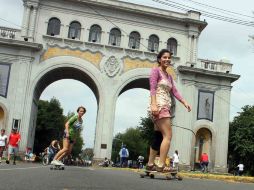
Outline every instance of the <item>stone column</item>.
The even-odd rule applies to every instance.
[[[32,12],[30,19],[29,31],[28,32],[30,38],[33,38],[34,36],[35,24],[37,13],[37,7],[33,7]]]
[[[188,51],[187,56],[188,54],[187,60],[188,62],[192,62],[192,51],[193,53],[192,46],[192,35],[189,35],[188,38]]]
[[[130,48],[128,47],[129,39],[129,35],[125,34],[121,34],[121,40],[120,47],[125,48]]]
[[[66,38],[68,38],[68,33],[69,27],[68,27],[61,23],[60,26],[60,32],[59,37]]]
[[[193,48],[192,46],[193,49],[192,62],[196,63],[197,61],[197,36],[193,36]]]
[[[100,99],[98,110],[97,120],[96,131],[95,139],[94,152],[94,160],[96,161],[104,159],[105,157],[110,158],[111,158],[112,145],[113,139],[114,120],[115,112],[116,98],[112,98],[115,96],[111,93],[114,91],[110,90],[106,90],[105,88],[104,93],[104,94]]]
[[[102,31],[101,34],[101,42],[99,43],[103,44],[108,45],[109,37],[109,33],[105,32],[107,31]],[[89,36],[89,33],[88,34]],[[87,37],[87,39],[88,39],[88,38]]]
[[[26,37],[28,34],[29,21],[30,15],[30,11],[31,11],[30,7],[26,4],[24,2],[24,14],[22,24],[22,28],[21,35],[24,37]]]

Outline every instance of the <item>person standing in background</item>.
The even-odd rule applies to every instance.
[[[200,160],[201,168],[202,168],[202,172],[208,172],[208,168],[209,160],[208,155],[205,153],[204,152],[201,156]]]
[[[127,148],[126,149],[126,145],[123,145],[119,153],[120,159],[120,166],[122,167],[126,167],[127,165],[127,159],[129,156],[129,152]]]
[[[178,150],[175,150],[175,152],[173,156],[173,168],[177,170],[178,172],[179,158]]]
[[[241,162],[240,165],[239,163],[237,167],[238,169],[238,176],[242,176],[244,170],[244,166]]]
[[[9,137],[8,144],[8,157],[6,161],[7,164],[9,164],[11,156],[12,153],[13,155],[13,165],[16,165],[16,158],[18,151],[19,143],[21,139],[20,135],[17,130],[16,128],[13,128],[11,133]]]
[[[1,164],[3,153],[3,151],[6,150],[7,144],[7,138],[8,138],[6,134],[5,133],[5,129],[1,129],[0,140],[0,162]]]

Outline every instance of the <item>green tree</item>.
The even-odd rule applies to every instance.
[[[61,107],[60,102],[55,98],[53,98],[49,101],[39,100],[38,107],[38,111],[37,118],[35,135],[34,148],[34,152],[38,154],[38,153],[43,151],[47,146],[49,146],[50,142],[54,139],[60,140],[62,138],[65,118],[63,115],[63,110]]]
[[[238,116],[236,116],[230,124],[229,131],[229,153],[228,155],[230,168],[235,168],[240,162],[244,164],[246,172],[251,175],[254,175],[254,164],[253,160],[254,156],[254,106],[247,106],[249,105],[242,107],[242,112],[240,112]]]
[[[121,134],[122,133],[118,133],[113,140],[112,153],[112,160],[116,162],[117,161],[119,161],[119,153],[122,144],[125,144],[129,152],[129,157],[128,159],[132,160],[136,160],[139,155],[142,155],[146,157],[147,153],[146,154],[147,141],[146,141],[141,137],[141,133],[139,129],[137,128],[128,128],[125,133]]]
[[[152,120],[148,115],[147,117],[143,118],[141,118],[140,126],[137,128],[140,130],[142,138],[146,140],[148,143],[150,145],[153,139],[154,129],[154,124]]]
[[[82,148],[84,144],[83,139],[81,135],[81,131],[78,137],[77,135],[76,141],[73,147],[72,154],[74,158],[80,156],[78,155],[82,152]]]

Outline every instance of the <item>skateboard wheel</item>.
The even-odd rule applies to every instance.
[[[142,174],[141,175],[140,173],[140,177],[143,178],[146,176]]]
[[[178,180],[181,181],[184,179],[182,177],[178,177]]]
[[[150,178],[154,179],[152,178],[154,178],[154,174],[150,174]]]

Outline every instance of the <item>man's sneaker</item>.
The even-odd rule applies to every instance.
[[[6,164],[9,164],[9,160],[6,160]]]
[[[14,163],[13,161],[13,165],[16,165],[15,161]]]

